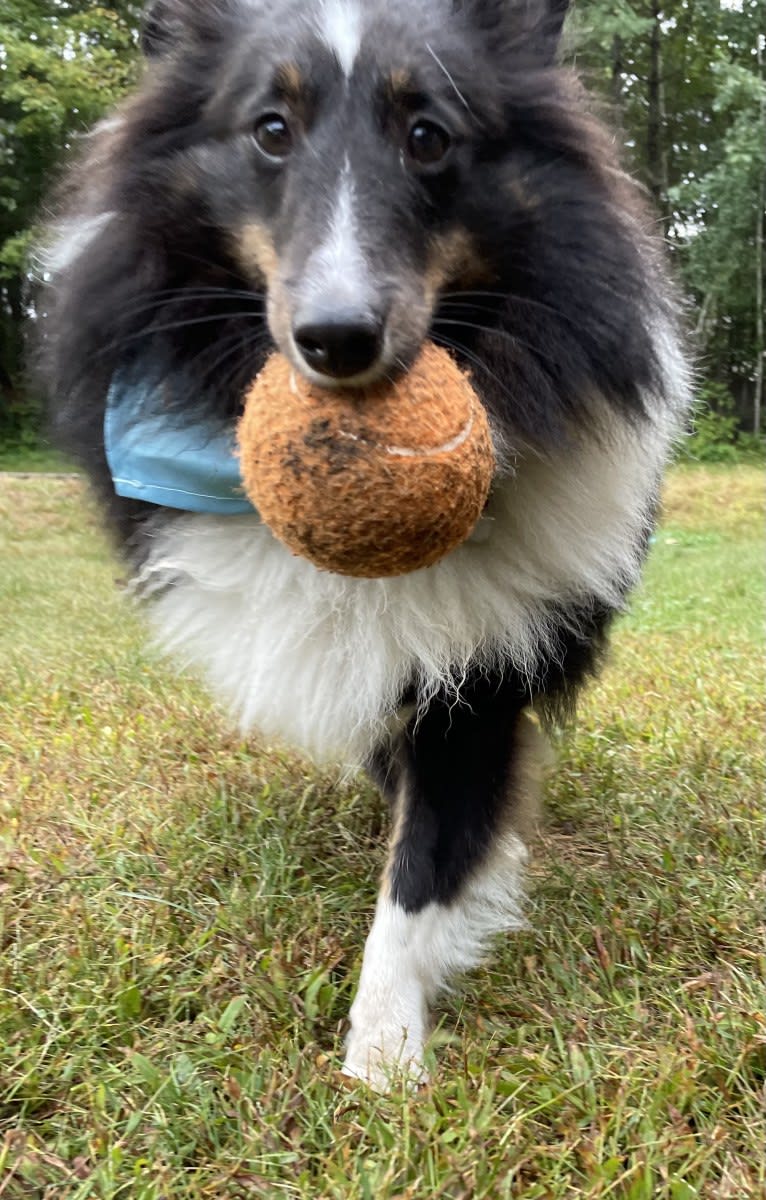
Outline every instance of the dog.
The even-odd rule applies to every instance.
[[[143,26],[144,75],[136,93],[94,131],[66,180],[43,249],[38,315],[41,373],[58,441],[85,465],[163,643],[202,672],[242,723],[314,757],[366,768],[391,806],[390,848],[350,1019],[344,1071],[383,1089],[396,1069],[423,1080],[430,1005],[448,978],[477,964],[492,934],[521,926],[524,868],[542,728],[566,714],[602,658],[612,620],[638,579],[654,522],[660,481],[690,401],[679,306],[641,192],[619,168],[610,136],[594,116],[579,83],[557,60],[565,5],[551,0],[240,0],[157,0]],[[497,463],[489,501],[472,535],[436,565],[395,578],[359,579],[323,572],[281,546],[225,473],[235,464],[229,444],[246,387],[275,346],[312,383],[335,388],[368,384],[405,371],[427,338],[447,348],[468,372],[488,415]]]

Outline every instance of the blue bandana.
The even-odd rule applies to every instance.
[[[233,424],[223,429],[196,416],[189,421],[177,405],[170,411],[162,411],[163,386],[138,382],[134,374],[119,371],[109,388],[104,429],[106,455],[117,495],[193,512],[239,514],[255,511],[243,489]]]

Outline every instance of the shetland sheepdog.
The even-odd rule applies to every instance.
[[[541,729],[567,711],[601,657],[611,622],[639,577],[654,519],[660,478],[687,409],[689,390],[676,301],[641,193],[618,166],[612,139],[594,116],[577,80],[557,59],[565,2],[536,0],[158,0],[145,16],[143,78],[135,94],[94,130],[64,184],[42,254],[40,366],[58,440],[85,465],[163,643],[202,672],[244,725],[309,755],[367,768],[392,809],[390,848],[351,1015],[344,1070],[383,1088],[395,1067],[422,1079],[430,1005],[446,979],[478,962],[490,934],[520,926],[523,875]],[[312,383],[333,388],[363,385],[405,371],[427,338],[446,348],[469,373],[487,412],[498,462],[489,502],[471,537],[433,566],[393,578],[360,579],[324,572],[284,549],[226,476],[231,437],[246,387],[275,346]]]

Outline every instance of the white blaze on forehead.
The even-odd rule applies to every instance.
[[[322,0],[319,15],[319,33],[326,44],[336,56],[345,75],[350,75],[361,45],[362,31],[362,14],[354,0]]]

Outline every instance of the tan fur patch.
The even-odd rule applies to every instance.
[[[285,290],[279,280],[279,276],[275,275],[268,288],[267,304],[268,324],[272,336],[279,347],[289,345],[291,338],[291,318],[290,307]]]
[[[297,105],[302,100],[304,93],[304,80],[300,69],[297,64],[289,62],[281,65],[276,74],[275,84],[277,88],[288,101]]]
[[[411,93],[413,85],[412,78],[409,72],[406,68],[397,68],[392,70],[388,81],[391,97],[394,101],[401,97]]]
[[[391,895],[393,869],[395,864],[397,850],[402,838],[405,819],[407,812],[407,806],[406,783],[402,783],[393,802],[393,818],[391,831],[389,837],[388,854],[381,878],[380,894],[388,899]]]
[[[509,809],[510,824],[513,831],[526,841],[532,836],[540,818],[540,803],[544,779],[553,765],[553,751],[535,713],[528,710],[522,714],[514,732],[516,754],[512,793],[513,802]]]
[[[256,275],[267,284],[271,284],[279,266],[278,257],[268,230],[257,222],[251,222],[244,226],[235,238],[235,252],[239,262],[249,275]]]
[[[493,275],[488,263],[482,259],[470,234],[461,229],[454,229],[431,240],[425,276],[427,294],[432,297],[447,284],[460,284],[467,286],[474,283],[491,282]]]
[[[531,212],[538,208],[541,202],[540,196],[526,187],[522,181],[518,179],[514,179],[509,185],[508,190],[511,198],[515,205],[525,211]]]

